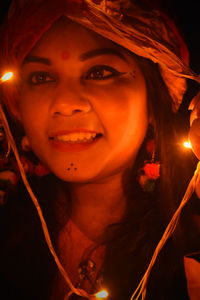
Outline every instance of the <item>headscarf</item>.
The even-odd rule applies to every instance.
[[[200,82],[200,76],[196,75],[189,67],[187,48],[182,38],[174,24],[167,16],[157,10],[150,9],[145,5],[137,4],[138,0],[42,0],[13,0],[7,17],[2,28],[2,43],[0,53],[0,58],[1,72],[10,68],[19,68],[23,60],[39,39],[53,24],[57,20],[62,16],[64,16],[107,38],[136,54],[151,60],[159,65],[161,74],[173,100],[172,106],[175,112],[178,109],[186,89],[186,78]]]

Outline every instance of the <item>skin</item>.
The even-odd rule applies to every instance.
[[[123,49],[115,45],[110,41],[64,18],[56,23],[41,39],[28,56],[21,68],[20,96],[15,114],[24,127],[32,149],[44,164],[59,178],[70,183],[70,188],[73,205],[72,218],[83,232],[91,239],[98,240],[107,225],[119,220],[123,215],[126,205],[123,182],[134,162],[136,156],[145,136],[149,120],[147,109],[147,93],[144,77],[135,60]],[[66,151],[61,148],[64,142],[60,141],[57,149],[52,143],[52,139],[58,132],[69,131],[76,132],[87,130],[101,134],[100,138],[84,149],[84,143],[80,142],[81,149],[70,148]],[[111,49],[105,54],[97,54],[91,58],[84,54],[89,51],[102,48]],[[48,58],[48,64],[44,61],[33,61],[29,56]],[[105,65],[103,69],[96,66]],[[111,53],[116,50],[118,54]]]
[[[200,161],[200,146],[199,148],[200,142],[200,99],[200,93],[198,93],[191,103],[189,109],[191,110],[190,121],[190,125],[189,138],[192,145],[193,152],[194,152],[196,156]],[[200,180],[199,176],[197,181],[196,188],[196,193],[200,199]]]

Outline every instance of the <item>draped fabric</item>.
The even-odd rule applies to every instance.
[[[2,28],[2,36],[0,58],[1,72],[9,68],[13,69],[19,67],[25,57],[42,35],[60,17],[64,15],[71,19],[124,47],[138,55],[149,59],[159,64],[163,78],[173,99],[173,109],[177,110],[182,100],[186,87],[186,77],[200,82],[200,77],[194,73],[188,66],[188,52],[183,40],[172,21],[162,13],[156,10],[151,10],[143,6],[136,5],[134,1],[117,0],[113,1],[89,0],[28,0],[13,0],[8,17]]]

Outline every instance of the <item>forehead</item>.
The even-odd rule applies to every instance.
[[[66,56],[68,51],[79,51],[83,52],[88,50],[88,48],[106,47],[113,48],[118,48],[116,49],[122,48],[111,41],[86,28],[81,25],[74,22],[70,20],[65,17],[62,17],[55,23],[53,25],[40,39],[33,48],[31,52],[33,54],[40,52],[44,53],[48,53],[49,47],[53,51],[57,52],[61,48],[67,52],[62,55]]]

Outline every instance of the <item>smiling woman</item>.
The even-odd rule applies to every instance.
[[[20,94],[17,107],[16,116],[24,126],[32,148],[41,160],[52,172],[65,181],[81,181],[100,180],[118,172],[119,178],[126,168],[132,166],[135,156],[143,141],[146,132],[148,120],[146,102],[146,86],[144,77],[137,63],[130,54],[112,42],[65,18],[58,21],[40,40],[25,59],[20,72]],[[66,168],[71,162],[75,162],[78,172],[66,172]],[[62,54],[67,49],[70,54],[69,59],[63,61]],[[134,69],[135,77],[131,76]],[[72,34],[71,39],[65,39]],[[37,115],[37,122],[34,121]]]
[[[191,71],[186,61],[187,49],[176,29],[165,15],[148,7],[125,1],[72,1],[63,0],[46,2],[41,0],[21,1],[14,0],[3,28],[1,57],[5,57],[1,64],[2,71],[10,66],[15,72],[15,80],[1,87],[6,113],[20,129],[13,132],[21,157],[21,162],[28,173],[30,184],[22,178],[38,210],[47,243],[44,243],[42,232],[35,212],[29,204],[28,195],[19,181],[16,192],[12,194],[3,208],[1,223],[3,229],[0,267],[3,286],[8,298],[31,299],[96,299],[96,293],[112,300],[130,299],[149,263],[159,240],[181,199],[194,166],[186,168],[187,162],[177,145],[175,125],[178,118],[177,110],[185,90],[185,77],[199,81],[198,76]],[[199,230],[191,209],[196,205],[195,200],[188,206],[175,232],[162,251],[149,278],[149,283],[145,292],[148,300],[163,299],[189,299],[184,274],[183,258],[186,253],[199,250]],[[39,171],[35,171],[35,164],[44,170],[43,177]],[[15,225],[11,230],[7,223],[10,218]],[[56,265],[51,257],[47,244],[54,257]],[[107,288],[109,296],[106,291],[98,293],[103,288]],[[49,237],[45,220],[50,231]]]

